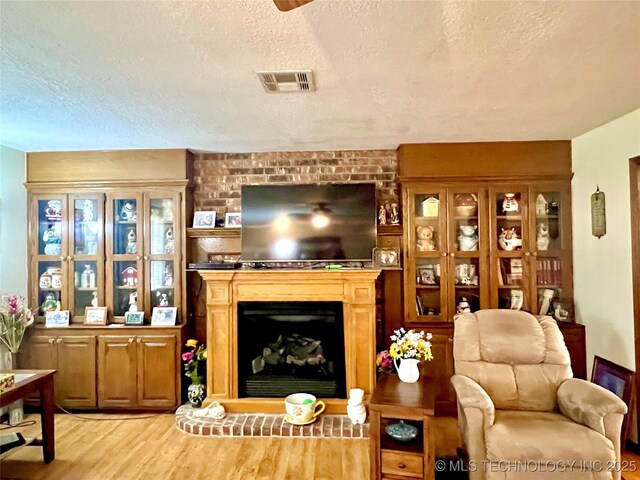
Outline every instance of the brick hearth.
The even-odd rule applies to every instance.
[[[359,425],[353,425],[346,415],[320,415],[317,421],[307,426],[296,426],[285,422],[283,414],[248,414],[230,413],[223,419],[217,420],[205,417],[194,417],[195,410],[189,405],[182,405],[176,412],[176,426],[181,430],[190,434],[206,436],[253,437],[281,437],[342,438],[365,439],[369,438],[369,424]]]

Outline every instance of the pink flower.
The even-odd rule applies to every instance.
[[[13,295],[9,297],[8,302],[8,311],[10,315],[14,315],[17,313],[18,307],[18,297],[14,295]]]
[[[186,352],[182,354],[182,360],[186,362],[190,362],[192,361],[193,353],[191,352]]]

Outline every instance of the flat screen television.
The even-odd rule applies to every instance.
[[[242,217],[242,245],[241,260],[245,262],[333,261],[370,261],[376,242],[376,204],[374,184],[327,184],[323,185],[277,185],[243,186],[241,191]]]

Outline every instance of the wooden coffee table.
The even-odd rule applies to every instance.
[[[415,383],[411,384],[400,381],[397,375],[380,374],[377,385],[369,404],[370,416],[370,463],[371,479],[392,478],[405,480],[420,478],[433,480],[435,476],[434,440],[430,423],[434,413],[434,405],[435,383],[428,377],[422,377]],[[384,431],[386,426],[399,421],[400,419],[419,428],[418,438],[406,443],[397,442]]]
[[[1,373],[14,373],[16,376],[16,382],[14,387],[7,391],[0,394],[0,408],[10,404],[17,400],[22,399],[38,391],[40,392],[42,439],[43,454],[45,463],[49,463],[55,459],[55,443],[54,422],[55,402],[53,378],[56,370],[11,370],[0,372]],[[39,443],[34,442],[30,445],[38,445]]]

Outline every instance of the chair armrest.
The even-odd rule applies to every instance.
[[[477,408],[483,413],[484,428],[492,427],[495,419],[495,408],[491,399],[482,386],[470,378],[462,375],[457,374],[452,376],[451,380],[457,395],[458,402],[462,408]]]
[[[627,405],[613,393],[598,385],[584,380],[572,378],[564,381],[558,389],[557,394],[559,408],[564,415],[575,422],[586,426],[606,436],[605,417],[610,414],[618,414],[623,415],[627,413]]]

